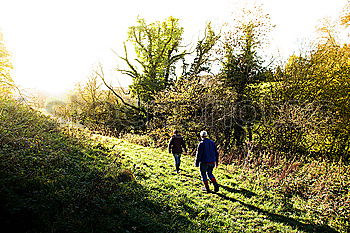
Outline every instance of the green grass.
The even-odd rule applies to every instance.
[[[230,165],[221,165],[213,171],[221,186],[220,192],[209,194],[201,192],[201,183],[198,168],[194,167],[192,158],[186,154],[182,156],[182,171],[179,175],[174,172],[173,160],[172,155],[160,149],[148,148],[126,142],[122,140],[96,135],[96,138],[106,144],[114,145],[120,156],[121,163],[135,174],[135,180],[147,193],[146,200],[152,203],[160,203],[161,208],[156,212],[154,218],[158,221],[167,223],[167,228],[158,231],[171,232],[299,232],[338,232],[336,230],[319,221],[318,216],[307,210],[306,202],[297,197],[287,198],[273,190],[266,191],[259,183],[264,182],[262,177],[259,182],[250,179],[251,175]],[[135,222],[135,229],[148,231]],[[134,212],[139,219],[143,214],[142,210]],[[145,208],[146,203],[140,202],[136,208]],[[170,215],[174,219],[169,219]]]
[[[221,165],[213,171],[222,187],[217,194],[208,194],[201,191],[201,183],[198,168],[194,167],[193,158],[188,155],[182,157],[182,174],[175,174],[172,155],[163,150],[140,146],[115,138],[95,135],[88,131],[66,126],[61,126],[53,120],[9,99],[0,99],[0,221],[3,232],[36,232],[197,232],[349,232],[346,211],[334,221],[333,217],[322,216],[325,205],[315,206],[297,195],[283,195],[279,186],[275,187],[264,185],[271,181],[264,175],[232,165]]]

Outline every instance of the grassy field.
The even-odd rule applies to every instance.
[[[31,233],[48,232],[52,233],[93,232],[128,232],[253,232],[349,232],[348,209],[342,200],[346,200],[349,173],[345,170],[339,179],[331,179],[345,184],[340,185],[331,183],[322,188],[321,197],[342,197],[341,201],[327,202],[322,199],[320,205],[309,202],[319,199],[306,199],[298,195],[284,195],[279,184],[275,187],[264,185],[272,182],[265,176],[254,171],[231,165],[220,165],[214,172],[221,187],[219,193],[203,193],[198,169],[193,164],[193,157],[182,155],[182,173],[174,173],[173,156],[163,150],[140,146],[120,139],[94,134],[90,131],[72,126],[59,124],[54,120],[10,99],[0,99],[0,221],[3,232],[20,232]],[[297,186],[307,180],[314,180],[314,173],[307,173],[308,179],[292,180]],[[326,209],[344,211],[327,216]],[[323,190],[334,189],[334,195],[325,196]],[[328,208],[329,203],[340,204],[340,208]]]
[[[136,232],[190,232],[338,232],[338,231],[322,223],[316,215],[309,211],[307,205],[302,199],[294,197],[288,198],[272,190],[266,191],[258,184],[264,182],[262,177],[258,182],[251,179],[250,175],[230,165],[221,165],[213,171],[221,186],[220,192],[208,194],[201,191],[201,183],[198,169],[193,164],[193,158],[188,155],[182,155],[182,170],[179,175],[174,170],[172,155],[159,149],[149,148],[129,143],[123,140],[95,135],[95,139],[115,148],[120,161],[128,172],[132,172],[136,183],[142,188],[144,198],[132,203],[125,203],[124,219],[128,219],[128,229],[132,229]]]

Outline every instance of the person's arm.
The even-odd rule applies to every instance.
[[[171,152],[171,151],[173,143],[173,137],[171,137],[171,139],[169,141],[168,146],[168,150],[170,154]]]
[[[219,156],[219,154],[217,150],[216,144],[214,142],[214,148],[216,157],[216,161],[214,162],[216,162],[216,166],[218,166]]]
[[[195,165],[197,167],[198,167],[202,157],[203,153],[203,143],[199,143],[197,150]]]
[[[182,137],[182,142],[181,143],[183,148],[186,153],[187,153],[187,149],[186,144],[183,138]]]

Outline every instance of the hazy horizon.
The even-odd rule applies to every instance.
[[[207,21],[211,21],[216,25],[220,25],[231,20],[237,10],[245,4],[255,2],[262,3],[266,13],[270,14],[272,22],[276,27],[273,33],[273,46],[270,48],[284,58],[299,50],[303,42],[312,39],[320,19],[324,17],[338,17],[347,0],[334,1],[330,0],[316,1],[318,0],[285,2],[274,0],[248,1],[230,0],[206,1],[178,1],[174,4],[160,0],[144,1],[133,0],[121,3],[114,1],[76,1],[72,2],[67,0],[50,2],[41,0],[28,1],[12,0],[5,0],[2,4],[3,12],[0,17],[0,30],[4,35],[5,45],[12,55],[11,60],[14,66],[13,77],[16,83],[25,88],[34,89],[56,95],[72,89],[77,82],[85,80],[95,65],[100,63],[104,66],[106,75],[110,80],[121,76],[113,69],[121,62],[112,50],[122,54],[121,46],[126,39],[128,27],[135,24],[137,16],[143,17],[149,22],[155,20],[163,20],[169,16],[180,18],[180,24],[185,28],[184,41],[195,43],[201,30],[203,30]],[[131,80],[119,80],[122,86],[127,86]]]

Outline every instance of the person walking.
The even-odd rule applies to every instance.
[[[196,156],[195,166],[200,168],[201,177],[203,182],[204,186],[201,190],[208,192],[206,193],[210,193],[211,191],[209,187],[208,178],[210,179],[214,186],[214,192],[218,192],[219,190],[219,186],[212,172],[213,172],[214,167],[218,167],[218,159],[219,155],[215,144],[212,140],[208,139],[208,135],[206,131],[201,131],[200,134],[202,140],[198,145]]]
[[[176,172],[178,173],[180,172],[181,156],[181,155],[184,149],[185,152],[187,152],[187,150],[185,142],[183,138],[176,129],[173,131],[173,135],[170,139],[168,145],[168,151],[173,154],[175,160],[175,164]]]

